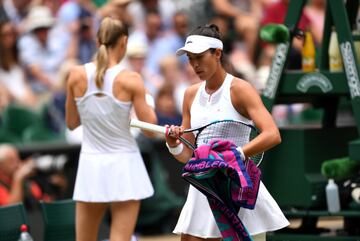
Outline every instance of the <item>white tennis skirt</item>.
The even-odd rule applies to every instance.
[[[205,238],[220,238],[221,234],[218,228],[207,199],[203,194],[191,185],[190,186],[188,196],[180,215],[178,222],[173,232],[177,234],[187,234],[198,237]],[[281,210],[262,182],[261,181],[255,208],[253,210],[241,208],[239,212],[239,217],[251,236],[284,228],[290,224],[283,214]]]
[[[154,194],[154,190],[142,158],[139,152],[129,152],[127,153],[93,154],[85,153],[81,153],[80,156],[76,179],[73,197],[74,200],[88,202],[111,202],[133,200],[139,200],[147,198]]]

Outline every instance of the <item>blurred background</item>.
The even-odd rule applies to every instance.
[[[101,19],[107,16],[120,19],[129,26],[130,32],[126,57],[121,64],[141,74],[149,94],[153,96],[159,124],[180,124],[184,91],[189,86],[200,81],[187,61],[186,56],[176,57],[174,52],[182,46],[189,31],[204,23],[214,23],[219,26],[224,44],[225,67],[229,73],[249,81],[260,94],[264,93],[271,69],[272,60],[276,53],[277,43],[263,42],[258,36],[264,25],[284,23],[290,4],[296,0],[80,0],[0,0],[0,206],[5,207],[21,201],[24,205],[31,233],[36,241],[44,240],[44,211],[41,201],[53,202],[71,199],[74,185],[82,136],[81,127],[71,132],[65,126],[66,79],[72,66],[90,62],[97,50],[95,36]],[[180,238],[170,235],[186,198],[188,185],[181,177],[182,164],[178,163],[169,153],[162,138],[148,139],[136,129],[132,131],[138,142],[155,190],[155,196],[143,201],[136,231],[139,240],[175,240]],[[319,59],[315,59],[323,42],[325,20],[327,0],[308,0],[302,10],[296,27],[310,35],[312,48],[306,42],[309,38],[292,38],[284,70],[304,72],[304,54],[313,54],[314,66],[310,71],[319,71]],[[299,191],[290,186],[278,186],[280,181],[270,176],[284,175],[275,169],[281,162],[263,167],[268,176],[264,175],[264,182],[284,210],[300,210],[306,213],[310,210],[327,210],[324,194],[327,177],[322,174],[321,181],[306,172],[298,172],[301,178],[305,177],[312,186],[321,189],[321,197],[315,203],[313,193],[299,192],[305,201],[292,201],[286,190]],[[309,124],[312,128],[321,126],[325,111],[315,105],[299,98],[291,103],[278,103],[272,107],[272,115],[280,128],[293,128]],[[328,235],[338,235],[337,229],[351,228],[341,232],[359,237],[359,212],[351,213],[353,219],[344,220],[344,216],[330,217],[330,226],[319,227],[317,221],[327,214],[310,215],[288,212],[289,218],[294,218],[293,226],[302,228],[299,232],[318,234],[324,232]],[[264,160],[279,159],[279,155],[292,159],[295,152],[305,150],[298,142],[307,143],[312,139],[315,147],[319,139],[328,137],[335,139],[335,135],[305,136],[298,137],[296,133],[285,132],[283,139],[294,143],[291,150],[285,146],[270,153]],[[356,122],[349,97],[340,100],[341,113],[337,120],[342,126],[351,126],[339,140],[345,143],[356,138]],[[9,173],[20,176],[22,185],[26,186],[21,200],[10,200],[4,193],[13,187]],[[107,239],[111,219],[107,214],[102,225],[99,240]],[[360,32],[360,10],[357,4],[351,31]],[[344,156],[346,152],[331,152],[335,155],[320,156],[320,161]],[[360,60],[360,46],[354,43],[357,68]],[[291,176],[299,166],[290,164],[285,171]],[[342,207],[346,207],[351,195],[348,190],[342,200]],[[351,175],[351,183],[358,183],[359,174],[358,169]],[[346,177],[336,183],[340,185],[350,178]],[[315,172],[321,176],[319,163]],[[341,63],[338,71],[344,71]],[[356,222],[358,227],[350,226]],[[329,147],[336,149],[336,144]]]

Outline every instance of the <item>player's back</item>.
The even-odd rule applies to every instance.
[[[100,91],[96,86],[94,79],[96,67],[93,63],[87,63],[85,67],[87,78],[87,90],[84,96],[76,99],[78,111],[80,115],[81,123],[83,127],[83,133],[82,152],[89,153],[105,153],[128,152],[138,150],[136,142],[130,132],[129,127],[129,116],[132,103],[120,101],[115,98],[112,93],[114,80],[119,72],[122,71],[122,67],[118,65],[112,67],[107,70],[104,76],[103,88]]]

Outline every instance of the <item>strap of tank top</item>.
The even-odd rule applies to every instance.
[[[106,81],[104,81],[104,84],[103,91],[107,93],[112,96],[113,96],[113,84],[115,79],[119,73],[120,72],[125,68],[119,64],[115,66],[113,66],[109,71],[108,69]]]
[[[104,77],[104,85],[102,89],[98,89],[95,82],[94,77],[95,79],[96,68],[95,64],[91,62],[92,63],[89,63],[85,64],[85,69],[87,77],[87,81],[88,87],[85,96],[88,95],[92,93],[104,93],[104,92],[108,95],[113,96],[113,84],[115,79],[119,72],[120,72],[125,68],[119,64],[107,70]]]
[[[234,78],[234,76],[228,73],[227,74],[225,78],[224,85],[224,90],[223,88],[224,94],[225,94],[229,96],[230,99],[230,88],[232,81]]]
[[[87,90],[85,94],[85,96],[91,93],[98,92],[102,92],[96,86],[95,81],[95,77],[96,67],[94,63],[90,62],[85,64],[85,68],[87,79]]]

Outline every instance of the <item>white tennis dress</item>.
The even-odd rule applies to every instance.
[[[228,73],[225,80],[220,88],[210,96],[205,90],[205,82],[202,83],[195,97],[191,107],[191,127],[198,127],[220,119],[227,119],[240,120],[251,124],[251,121],[238,113],[232,105],[230,94],[230,86],[234,77]],[[182,233],[204,238],[220,238],[221,234],[217,226],[211,210],[208,203],[207,197],[191,185],[190,186],[186,202],[182,210],[176,226],[173,232],[178,234]],[[255,208],[253,210],[241,208],[239,212],[239,216],[251,236],[269,231],[278,230],[290,224],[275,201],[261,181]]]
[[[79,161],[73,199],[78,201],[95,202],[109,202],[131,200],[139,200],[152,196],[154,191],[138,147],[136,142],[129,130],[129,113],[132,105],[131,102],[123,102],[116,99],[113,95],[113,82],[117,75],[124,68],[119,65],[113,66],[105,72],[103,90],[100,90],[96,87],[94,79],[96,67],[92,62],[85,65],[87,77],[88,87],[84,96],[76,99],[77,106],[83,128],[83,139]],[[103,94],[102,96],[96,96],[97,92]]]

